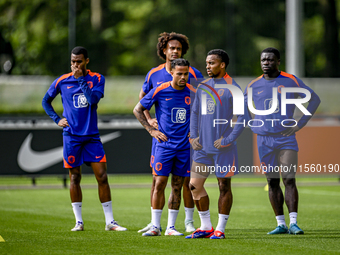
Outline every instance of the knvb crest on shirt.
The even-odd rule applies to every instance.
[[[270,99],[266,99],[264,102],[264,109],[267,110],[268,110],[272,108],[273,100],[272,98],[268,98]],[[274,113],[278,113],[280,109],[279,110],[279,106],[278,104],[276,109],[275,109]]]
[[[214,114],[215,110],[216,101],[213,95],[214,93],[222,106],[222,102],[220,96],[222,96],[224,94],[224,90],[222,89],[217,92],[214,88],[209,85],[205,83],[200,83],[200,85],[203,85],[210,89],[212,92],[212,93],[205,89],[200,86],[197,88],[203,91],[202,94],[202,103],[201,107],[202,111],[202,115],[210,114]],[[207,93],[210,97],[210,98],[207,97]]]
[[[181,108],[175,107],[176,108],[172,108],[171,113],[171,119],[173,123],[185,123],[186,121],[186,110],[185,108]]]
[[[207,104],[206,113],[209,114],[214,114],[215,110],[215,102],[213,101],[214,100],[209,98],[205,100],[207,100],[206,106]]]
[[[73,95],[73,99],[74,107],[77,108],[83,108],[88,106],[88,102],[84,94],[82,93],[78,93]]]

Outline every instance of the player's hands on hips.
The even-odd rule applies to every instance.
[[[295,127],[291,127],[286,129],[286,130],[280,133],[284,136],[288,136],[292,135],[301,129],[296,125]]]
[[[158,140],[158,142],[164,141],[165,143],[168,140],[166,135],[163,133],[157,130],[151,130],[150,133],[150,135]]]
[[[75,66],[71,65],[71,69],[74,77],[77,79],[82,76],[83,76],[83,72],[82,69],[79,68]]]
[[[203,148],[201,144],[199,142],[199,137],[192,139],[190,143],[191,143],[192,148],[195,150],[201,150]]]
[[[148,119],[148,121],[149,125],[156,129],[158,129],[158,122],[156,118],[151,118],[153,119]]]
[[[221,142],[223,138],[223,136],[221,136],[221,138],[215,141],[214,142],[214,147],[218,149],[219,149],[223,148],[221,146]]]
[[[63,127],[65,127],[69,126],[68,122],[66,118],[62,118],[58,123],[58,126]]]

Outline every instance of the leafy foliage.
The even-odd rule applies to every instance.
[[[271,46],[279,48],[283,57],[285,53],[285,0],[257,0],[193,1],[185,0],[99,0],[101,8],[100,21],[99,25],[94,25],[91,20],[94,11],[90,1],[76,0],[76,44],[87,47],[90,54],[90,68],[105,75],[145,75],[150,68],[163,62],[156,56],[156,45],[158,36],[162,31],[183,33],[188,36],[191,46],[186,56],[193,65],[205,73],[205,57],[207,52],[215,47],[225,49],[232,58],[228,71],[232,76],[256,76],[260,74],[259,55],[263,48]],[[59,75],[69,71],[68,32],[68,0],[36,0],[32,1],[16,0],[0,0],[0,32],[7,41],[11,42],[15,52],[16,64],[12,74]],[[304,0],[304,11],[305,15],[303,24],[306,76],[340,76],[340,69],[330,72],[328,67],[333,65],[334,59],[329,57],[330,53],[326,51],[329,41],[324,40],[326,27],[338,27],[337,19],[323,19],[328,16],[326,8],[330,4],[339,5],[339,0]],[[284,57],[281,62],[281,69],[285,69]]]

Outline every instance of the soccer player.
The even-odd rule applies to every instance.
[[[42,103],[43,107],[46,112],[57,125],[63,128],[63,157],[64,167],[69,169],[70,183],[70,194],[73,210],[76,220],[76,226],[70,231],[84,231],[84,225],[82,215],[82,193],[80,185],[81,177],[81,165],[84,163],[91,166],[95,175],[98,185],[99,197],[103,207],[106,223],[105,230],[125,231],[127,229],[118,225],[113,217],[111,195],[107,175],[106,156],[101,142],[97,125],[97,107],[100,100],[104,95],[105,78],[100,74],[91,71],[85,68],[89,62],[88,53],[84,47],[76,46],[71,53],[71,68],[72,72],[61,76],[53,82],[44,97]],[[51,102],[60,92],[63,105],[63,118],[57,115],[52,106]]]
[[[168,223],[165,235],[184,235],[175,229],[175,223],[179,210],[181,199],[181,191],[185,176],[190,177],[190,147],[188,135],[189,133],[190,109],[190,85],[187,83],[189,75],[189,62],[183,58],[178,58],[171,61],[171,69],[172,81],[166,82],[157,87],[153,88],[146,96],[141,99],[134,109],[134,114],[151,136],[158,140],[155,149],[155,156],[153,166],[153,174],[155,178],[155,185],[152,196],[152,222],[153,226],[142,235],[145,236],[157,236],[161,235],[160,226],[161,213],[165,203],[164,191],[167,184],[169,174],[172,173],[172,178],[171,185],[172,191],[168,203]],[[155,104],[156,110],[156,116],[158,123],[158,130],[150,125],[143,112],[150,109]]]
[[[156,67],[151,69],[146,76],[145,81],[141,89],[139,96],[140,100],[154,88],[165,82],[171,81],[172,77],[170,73],[171,65],[171,61],[178,58],[182,58],[186,53],[189,48],[189,42],[187,36],[173,32],[171,33],[163,32],[158,39],[157,48],[157,53],[160,58],[166,62]],[[194,204],[189,187],[189,177],[187,177],[184,182],[183,189],[183,194],[185,213],[185,226],[186,232],[191,232],[196,231],[193,222]],[[203,76],[196,68],[189,66],[189,82],[199,78],[203,78]],[[157,119],[151,117],[148,110],[145,110],[144,113],[150,125],[157,129],[158,128]],[[152,167],[155,155],[155,148],[157,141],[154,137],[152,140],[152,148],[150,162],[150,166]],[[153,225],[151,221],[145,228],[138,231],[139,232],[147,232]],[[153,176],[153,179],[150,196],[150,200],[152,201],[152,195],[154,191],[155,183],[155,179]]]
[[[274,48],[267,48],[262,51],[260,60],[263,73],[261,76],[250,82],[245,91],[245,96],[247,99],[249,90],[251,87],[253,101],[256,110],[268,110],[275,107],[275,101],[272,99],[276,97],[275,91],[277,95],[278,103],[273,113],[266,115],[254,115],[258,121],[253,121],[251,128],[254,133],[257,134],[257,143],[262,169],[266,174],[270,202],[276,216],[278,226],[267,234],[302,234],[305,232],[299,228],[297,224],[298,202],[298,191],[296,186],[295,173],[294,168],[297,164],[298,145],[296,140],[295,133],[305,126],[312,116],[304,115],[297,123],[293,118],[295,105],[291,104],[287,105],[285,115],[281,106],[281,91],[285,88],[302,88],[307,90],[312,94],[307,109],[313,115],[320,104],[320,99],[314,91],[304,84],[302,80],[295,76],[279,70],[280,60],[280,54],[278,50]],[[288,208],[290,221],[289,230],[286,225],[283,208],[284,200]],[[304,97],[304,93],[287,93],[286,98],[293,99],[299,96]],[[280,186],[280,172],[285,189],[285,195],[284,197]],[[276,171],[281,168],[286,171]]]
[[[237,153],[236,140],[243,130],[245,126],[244,117],[240,115],[237,120],[238,125],[233,128],[230,123],[233,117],[233,88],[240,90],[239,85],[227,74],[226,69],[229,63],[229,55],[223,50],[219,49],[215,49],[208,52],[206,60],[206,65],[207,73],[210,78],[200,83],[197,89],[196,96],[192,108],[190,130],[190,141],[194,151],[191,172],[190,186],[195,203],[198,210],[201,222],[201,226],[194,232],[185,238],[199,238],[222,239],[226,237],[224,233],[232,205],[233,198],[231,187],[231,177],[238,172],[238,158]],[[218,204],[219,218],[217,226],[214,231],[210,218],[209,203],[209,197],[204,187],[204,184],[210,173],[206,169],[214,169],[218,182],[220,194]],[[228,123],[214,125],[214,121],[217,120],[227,120]],[[215,92],[218,96],[214,102],[213,94],[216,98]]]

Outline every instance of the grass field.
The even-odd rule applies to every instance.
[[[143,237],[136,231],[150,222],[149,190],[150,176],[129,177],[125,176],[110,176],[110,181],[112,188],[114,215],[119,224],[128,228],[127,232],[112,232],[104,231],[105,225],[103,211],[99,201],[93,175],[83,179],[83,219],[85,223],[85,232],[70,232],[75,222],[70,202],[68,189],[63,189],[60,180],[56,178],[37,180],[37,187],[32,189],[28,179],[1,178],[0,183],[0,237],[0,254],[165,254],[169,253],[178,254],[340,254],[340,186],[337,179],[301,179],[299,188],[300,202],[298,220],[300,227],[305,231],[305,235],[297,236],[287,235],[269,236],[265,234],[276,226],[276,221],[272,210],[270,206],[267,193],[264,189],[265,182],[262,178],[248,179],[235,179],[233,189],[234,203],[226,230],[226,240],[213,240],[205,239],[187,240],[183,237],[162,236],[158,237]],[[217,207],[218,191],[214,179],[208,181],[207,190],[210,196],[210,208],[214,228],[218,220]],[[182,204],[176,226],[179,231],[184,231],[184,212]],[[166,228],[167,218],[167,206],[162,214],[162,227]],[[195,226],[199,227],[199,217],[195,210]],[[285,211],[287,224],[289,222],[287,211]]]

